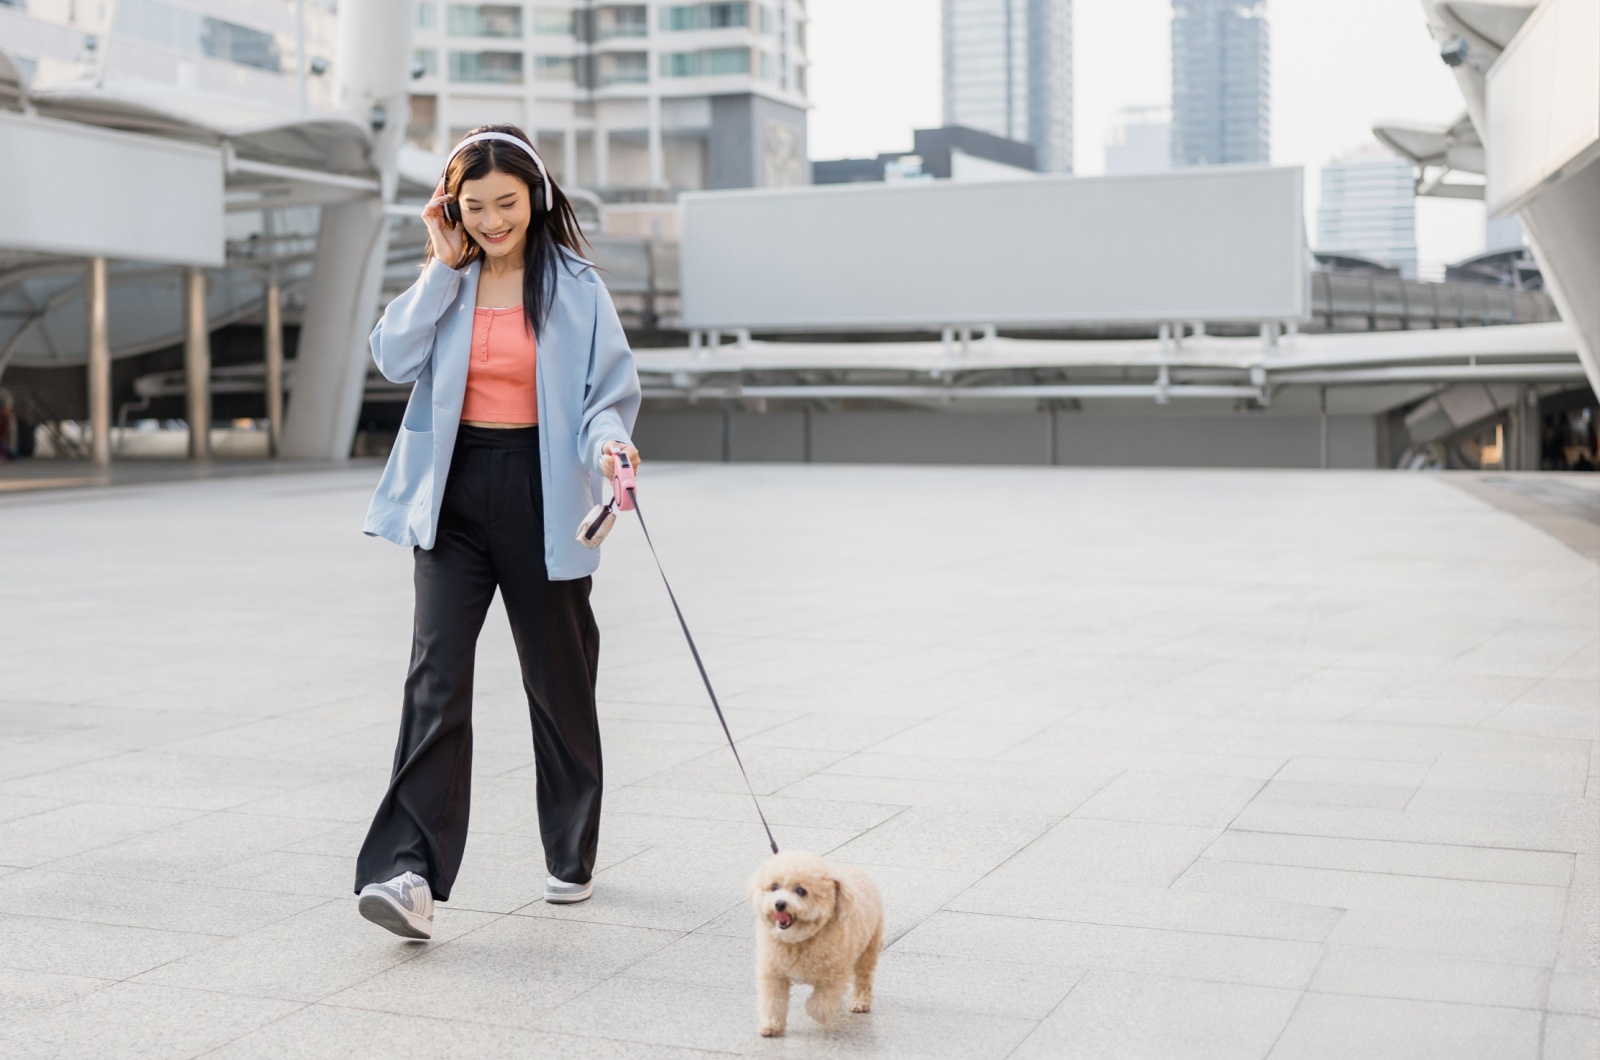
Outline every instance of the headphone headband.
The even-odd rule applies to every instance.
[[[467,146],[474,143],[486,141],[503,141],[514,145],[523,150],[533,161],[543,179],[544,189],[544,205],[547,212],[553,210],[553,187],[544,163],[534,148],[527,142],[515,136],[500,132],[490,131],[475,134],[462,139],[452,150],[446,160],[444,168],[448,170],[449,163]]]

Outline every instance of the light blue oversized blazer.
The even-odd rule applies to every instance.
[[[602,495],[601,450],[606,441],[631,442],[631,432],[640,404],[640,388],[633,357],[609,294],[589,262],[564,250],[556,271],[553,301],[537,344],[536,375],[544,517],[543,553],[549,578],[568,581],[591,574],[599,565],[599,551],[584,548],[574,539],[579,523]],[[369,340],[379,372],[394,383],[415,382],[397,439],[368,510],[363,532],[406,546],[433,547],[466,387],[479,269],[477,261],[458,271],[435,259],[428,264],[414,284],[389,304]]]

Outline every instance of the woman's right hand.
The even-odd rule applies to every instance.
[[[445,179],[441,177],[433,196],[420,215],[429,232],[431,248],[434,256],[450,267],[456,267],[465,252],[465,238],[463,225],[451,226],[444,214],[444,204],[450,201],[445,189]]]

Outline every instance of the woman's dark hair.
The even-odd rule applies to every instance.
[[[551,180],[552,208],[544,210],[544,177],[526,151],[503,141],[487,140],[468,145],[452,159],[445,173],[445,193],[458,202],[463,184],[496,171],[515,177],[527,185],[531,212],[524,250],[523,301],[525,321],[535,336],[540,333],[553,301],[558,263],[571,268],[571,262],[563,262],[562,247],[578,256],[580,243],[587,244],[572,206],[558,184]],[[479,126],[466,135],[493,131],[511,135],[532,146],[532,141],[519,127],[509,124]],[[465,251],[457,267],[462,267],[482,257],[483,251],[477,242],[464,234]],[[430,242],[427,257],[433,256]]]

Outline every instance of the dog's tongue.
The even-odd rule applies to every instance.
[[[777,911],[774,915],[775,922],[781,927],[787,927],[792,923],[793,919],[792,915],[784,911]]]

